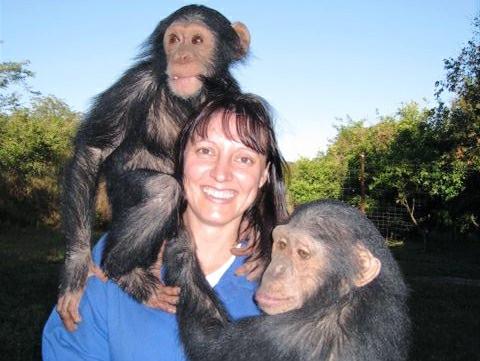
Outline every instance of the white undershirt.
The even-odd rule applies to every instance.
[[[235,259],[235,255],[232,255],[227,261],[226,263],[225,263],[218,269],[205,276],[206,279],[212,288],[217,284],[223,275],[227,270],[233,263]]]

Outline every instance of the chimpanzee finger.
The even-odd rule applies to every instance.
[[[252,271],[255,266],[252,261],[248,261],[235,270],[235,275],[239,276],[243,276],[247,275]]]
[[[158,302],[158,305],[154,308],[157,308],[169,313],[174,314],[176,313],[176,307],[174,307],[166,303],[160,302]]]
[[[61,295],[57,301],[56,309],[59,314],[61,315],[62,311],[63,313],[65,300],[65,295],[62,296]]]
[[[176,307],[171,305],[171,304],[162,301],[157,298],[154,297],[144,304],[152,308],[159,309],[172,314],[176,313]]]
[[[169,296],[179,296],[180,294],[180,287],[175,287],[163,286],[161,293],[162,293]]]
[[[105,274],[102,269],[95,265],[92,265],[89,270],[88,276],[95,276],[101,280],[103,282],[104,282],[108,281],[108,277]]]
[[[254,251],[254,247],[243,247],[239,248],[235,247],[236,248],[231,248],[231,253],[236,256],[248,256],[252,255]]]
[[[249,260],[241,266],[234,272],[238,276],[246,276],[246,278],[250,281],[252,281],[260,279],[265,269],[266,264],[263,260],[259,259],[254,259],[256,260]]]
[[[265,269],[266,268],[262,265],[257,265],[257,266],[251,269],[246,275],[247,280],[252,281],[259,280],[261,277]]]
[[[76,293],[71,299],[68,306],[68,312],[70,316],[75,324],[81,322],[81,318],[79,312],[79,308],[80,298]]]
[[[170,305],[171,306],[175,306],[178,304],[179,298],[178,296],[160,295],[158,298],[159,301]]]
[[[76,325],[73,319],[68,311],[68,308],[70,303],[70,299],[69,295],[64,295],[66,296],[63,296],[61,301],[59,307],[57,307],[57,310],[63,323],[65,328],[69,331],[72,332],[76,330]]]
[[[179,295],[177,294],[168,294],[164,292],[164,288],[169,288],[168,292],[171,292],[172,287],[168,287],[164,286],[165,287],[160,287],[156,289],[154,293],[150,298],[148,301],[150,304],[150,300],[154,302],[156,301],[166,303],[173,307],[177,304],[179,299]]]

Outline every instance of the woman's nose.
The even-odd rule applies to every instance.
[[[211,171],[211,175],[215,180],[219,182],[223,182],[231,180],[232,176],[231,167],[229,160],[224,157],[219,157],[215,163],[214,166]]]

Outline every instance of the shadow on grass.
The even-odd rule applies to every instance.
[[[461,361],[477,360],[480,354],[480,344],[477,339],[480,334],[480,287],[430,282],[428,278],[447,277],[480,278],[480,244],[470,249],[425,254],[415,244],[392,249],[411,287],[410,308],[413,325],[412,345],[410,361],[432,361],[436,360]],[[10,361],[41,360],[40,348],[42,328],[56,301],[58,276],[63,256],[63,246],[59,234],[48,230],[8,230],[0,233],[0,280],[2,287],[0,293],[0,360]]]
[[[42,329],[56,299],[57,291],[58,275],[63,255],[60,251],[63,247],[58,234],[47,230],[10,230],[1,234],[0,243],[0,282],[1,286],[0,297],[0,356],[1,360],[17,361],[22,360],[40,360],[40,337]]]

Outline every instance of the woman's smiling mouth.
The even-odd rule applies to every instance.
[[[202,186],[201,188],[204,194],[205,193],[209,198],[213,198],[215,200],[219,200],[226,201],[232,199],[235,195],[236,192],[232,190],[220,190],[213,187],[207,186]]]

